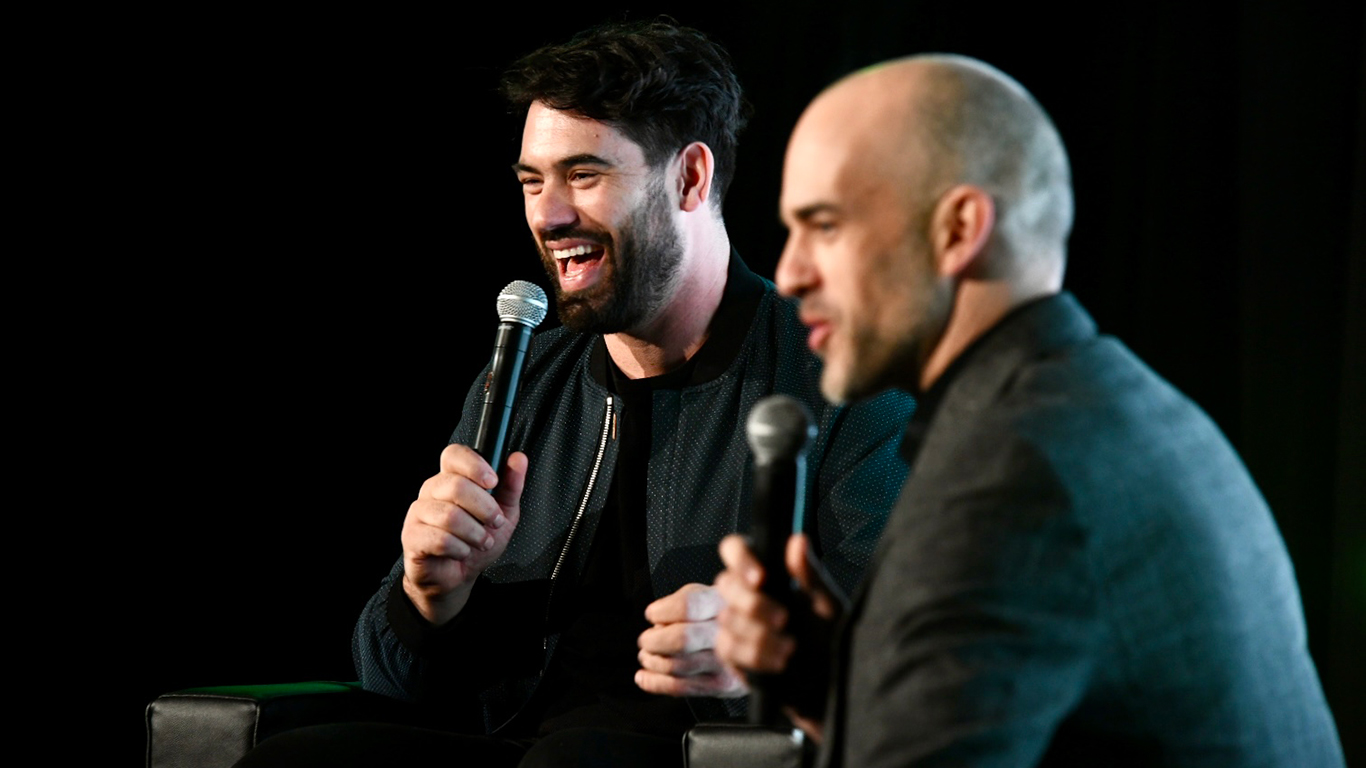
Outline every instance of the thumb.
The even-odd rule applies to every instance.
[[[798,533],[790,537],[785,552],[785,562],[788,569],[802,590],[810,596],[814,612],[823,618],[833,618],[839,610],[839,602],[834,596],[825,579],[824,569],[819,566],[810,551],[810,542],[805,534]]]
[[[528,458],[523,452],[513,452],[507,458],[500,476],[498,485],[493,489],[493,496],[510,520],[515,520],[519,514],[520,498],[525,483],[528,466]]]

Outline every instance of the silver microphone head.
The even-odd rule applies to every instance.
[[[816,433],[816,427],[808,410],[801,402],[789,396],[779,394],[760,399],[751,410],[746,421],[747,438],[757,464],[766,464],[776,460],[794,459],[803,452]]]
[[[535,329],[544,319],[548,310],[547,296],[541,287],[532,282],[517,280],[508,284],[497,297],[497,310],[501,321],[516,322]]]

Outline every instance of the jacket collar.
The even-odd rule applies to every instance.
[[[747,267],[733,248],[728,265],[726,284],[721,301],[708,326],[708,339],[690,361],[691,371],[684,386],[693,386],[714,380],[730,367],[744,342],[767,285],[765,281]],[[609,388],[609,371],[610,359],[602,336],[598,335],[592,342],[589,368],[592,378],[599,384]]]
[[[930,389],[917,397],[917,412],[907,427],[902,444],[903,458],[912,463],[928,425],[940,412],[953,413],[956,418],[980,411],[996,401],[1026,363],[1096,336],[1097,330],[1093,320],[1068,291],[1032,301],[1015,309],[975,341],[956,358]]]

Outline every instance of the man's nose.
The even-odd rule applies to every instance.
[[[563,185],[552,183],[546,183],[538,194],[527,197],[527,222],[533,231],[540,232],[576,225],[578,219],[577,210]]]
[[[809,255],[797,236],[790,233],[786,242],[775,272],[775,282],[782,295],[800,297],[813,286],[815,273],[810,262]]]

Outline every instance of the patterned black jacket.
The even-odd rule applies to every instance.
[[[556,328],[533,337],[508,438],[509,449],[527,452],[530,470],[521,500],[521,520],[505,554],[482,574],[454,632],[432,629],[419,618],[401,589],[402,558],[363,610],[353,637],[353,657],[364,688],[397,698],[445,705],[490,733],[509,720],[529,697],[555,649],[558,636],[547,628],[557,584],[581,574],[618,458],[612,422],[631,407],[602,382],[604,347],[600,336]],[[789,394],[808,405],[820,430],[807,454],[804,528],[831,574],[848,595],[860,580],[907,471],[895,448],[915,403],[905,394],[889,393],[851,407],[831,407],[819,394],[820,361],[807,348],[795,306],[733,256],[726,292],[747,287],[763,295],[739,317],[718,312],[706,350],[719,338],[732,347],[712,356],[717,369],[700,384],[654,393],[652,430],[654,437],[647,478],[647,549],[654,595],[660,598],[691,582],[709,583],[722,568],[716,548],[723,535],[748,529],[751,494],[750,454],[743,429],[754,402],[773,393]],[[471,443],[482,400],[482,374],[469,394],[452,443]],[[744,699],[690,701],[701,720],[743,713]],[[728,323],[749,332],[716,333],[718,324]]]

